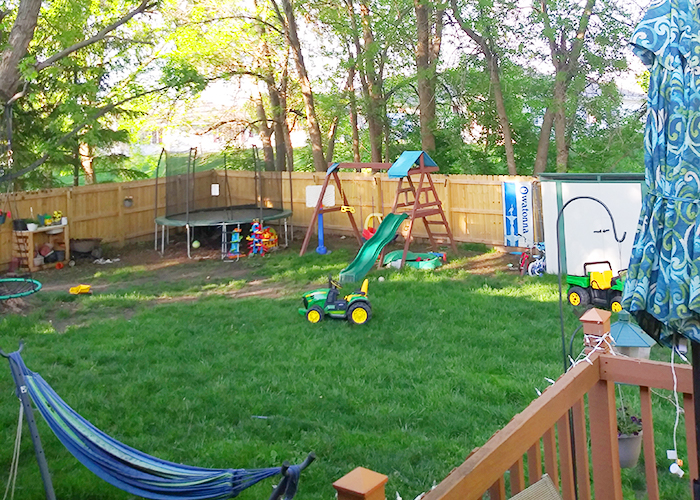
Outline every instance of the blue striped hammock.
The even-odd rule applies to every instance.
[[[236,496],[243,490],[263,480],[283,473],[282,467],[258,469],[211,469],[182,465],[153,457],[121,443],[98,429],[67,405],[40,375],[27,368],[19,352],[8,354],[14,380],[20,391],[22,374],[29,395],[46,422],[64,446],[87,468],[106,482],[131,494],[155,500],[171,500],[175,498],[201,500],[227,499]],[[287,481],[284,499],[289,500],[295,495],[301,467],[295,464],[286,470]]]

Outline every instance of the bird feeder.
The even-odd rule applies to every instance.
[[[655,344],[654,340],[642,330],[639,326],[632,322],[630,313],[626,311],[621,311],[618,316],[618,321],[611,326],[611,335],[614,341],[614,350],[618,353],[630,357],[642,359],[649,359],[651,347]]]
[[[594,350],[601,350],[607,353],[611,353],[612,339],[610,335],[610,321],[611,313],[607,311],[595,308],[592,308],[585,312],[579,319],[583,325],[584,341],[584,352],[587,355]]]

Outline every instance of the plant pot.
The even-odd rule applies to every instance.
[[[620,468],[632,468],[636,466],[640,455],[642,443],[642,431],[637,435],[622,435],[618,436],[618,443],[620,463]]]
[[[35,231],[38,229],[38,225],[34,223],[27,223],[26,226],[28,231]]]
[[[71,252],[86,253],[90,252],[97,247],[98,247],[101,241],[101,238],[88,238],[84,239],[70,239],[70,248]]]
[[[27,226],[26,222],[22,219],[13,219],[12,224],[13,222],[13,230],[18,231],[25,231],[27,230]]]
[[[38,257],[34,257],[33,262],[35,267],[39,267],[43,265],[44,263],[44,257],[42,256],[36,256]]]

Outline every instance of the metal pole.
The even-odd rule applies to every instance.
[[[155,177],[155,189],[154,212],[154,219],[157,219],[158,215],[158,184],[159,168],[161,160],[165,152],[164,147],[161,151],[156,168]],[[157,228],[156,231],[157,233]],[[157,239],[157,234],[156,237]]]
[[[47,500],[56,500],[51,478],[38,430],[29,398],[25,379],[20,369],[16,364],[14,360],[1,351],[0,352],[3,356],[8,357],[8,361],[17,385],[18,395],[24,410],[27,419],[27,423],[30,430],[30,434],[44,487]]]
[[[190,248],[191,244],[190,239],[190,225],[188,224],[186,224],[187,238],[187,254],[189,259],[191,259]]]

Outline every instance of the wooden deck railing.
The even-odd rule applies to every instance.
[[[577,487],[579,500],[590,500],[593,492],[596,499],[623,500],[617,438],[615,382],[639,386],[643,427],[643,442],[648,500],[659,500],[654,441],[651,388],[674,390],[673,376],[670,364],[603,354],[591,356],[591,363],[580,363],[565,374],[485,444],[473,452],[464,463],[455,469],[434,489],[426,494],[423,500],[481,500],[488,492],[490,500],[505,500],[507,485],[512,496],[542,477],[542,458],[544,458],[544,470],[559,487],[564,500],[575,500]],[[683,396],[688,454],[689,487],[697,473],[691,367],[676,365],[677,389]],[[586,394],[588,403],[589,441],[586,424]],[[576,467],[571,458],[575,455]]]

